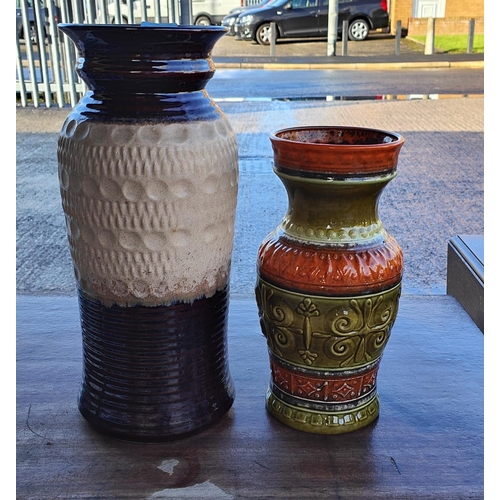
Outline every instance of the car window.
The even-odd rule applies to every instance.
[[[317,6],[318,2],[318,0],[292,0],[292,9],[296,9],[312,7]]]
[[[27,4],[28,8],[32,8],[33,6],[33,0],[27,0]],[[16,8],[20,8],[21,0],[16,0]],[[41,6],[43,7],[43,5],[41,2]]]
[[[354,1],[352,0],[338,0],[339,7],[340,5],[341,4],[351,3]],[[328,6],[328,0],[320,0],[320,5],[323,6]]]

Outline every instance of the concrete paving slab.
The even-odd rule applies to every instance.
[[[405,273],[402,293],[446,294],[446,257],[448,240],[458,234],[484,234],[484,204],[483,139],[484,98],[454,98],[449,99],[358,101],[272,101],[220,102],[220,107],[227,115],[237,135],[239,149],[240,179],[231,284],[232,293],[246,295],[254,294],[256,253],[260,242],[281,220],[287,204],[284,188],[272,170],[272,151],[268,135],[280,128],[305,124],[367,126],[392,130],[402,134],[406,140],[400,157],[398,177],[386,188],[380,203],[380,214],[387,230],[393,234],[402,246],[405,257]],[[18,108],[17,117],[17,293],[28,294],[75,293],[75,286],[58,187],[56,150],[58,132],[68,110]]]
[[[399,51],[397,55],[395,35],[372,32],[367,40],[361,42],[347,41],[347,52],[343,52],[342,41],[336,41],[334,56],[328,56],[328,45],[326,39],[286,39],[278,40],[272,57],[270,46],[263,46],[253,42],[239,40],[227,35],[220,39],[215,46],[212,55],[217,68],[251,68],[280,69],[286,68],[305,69],[333,68],[338,69],[395,69],[433,67],[452,67],[457,64],[467,67],[484,67],[484,54],[451,54],[440,52],[437,48],[432,55],[424,55],[424,45],[407,37],[400,39]]]

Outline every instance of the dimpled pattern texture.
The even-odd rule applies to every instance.
[[[88,294],[99,298],[104,304],[133,305],[166,305],[177,301],[190,302],[204,296],[209,297],[228,284],[233,241],[238,179],[238,159],[236,138],[226,117],[222,115],[217,120],[159,124],[147,123],[101,123],[85,120],[81,115],[71,114],[63,125],[58,144],[59,180],[69,242],[78,284]]]

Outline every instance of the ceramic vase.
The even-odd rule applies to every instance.
[[[83,373],[79,402],[80,413],[98,430],[119,438],[140,441],[160,441],[188,436],[210,427],[230,409],[235,396],[227,358],[227,323],[230,271],[238,181],[238,157],[236,137],[227,119],[204,88],[216,70],[210,55],[213,47],[226,30],[220,27],[147,25],[59,25],[59,29],[74,42],[79,56],[76,70],[89,89],[64,122],[58,142],[58,162],[61,195],[78,292],[83,343]]]
[[[397,314],[403,270],[403,255],[398,243],[385,230],[378,214],[379,199],[384,188],[396,175],[398,158],[404,139],[395,133],[363,127],[320,127],[291,128],[278,131],[270,137],[274,154],[274,171],[284,185],[288,196],[288,209],[279,226],[265,238],[258,250],[256,296],[262,331],[267,340],[270,361],[271,379],[266,399],[267,409],[276,419],[295,429],[317,434],[338,434],[357,430],[373,422],[379,414],[379,400],[376,383],[378,369]]]

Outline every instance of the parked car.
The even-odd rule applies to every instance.
[[[235,22],[240,13],[249,10],[255,9],[259,9],[264,7],[275,0],[264,0],[260,3],[255,5],[243,6],[238,7],[231,10],[221,21],[221,25],[228,29],[227,35],[231,36],[235,36]]]
[[[262,45],[270,45],[271,37],[271,22],[276,23],[277,38],[328,37],[328,0],[276,0],[261,9],[253,9],[240,13],[235,22],[235,33],[237,38],[255,41]],[[350,40],[357,41],[365,40],[368,36],[370,30],[389,28],[389,17],[387,9],[387,0],[338,0],[338,34],[341,35],[344,20],[348,20],[348,36]]]
[[[220,23],[225,15],[232,9],[240,6],[240,0],[191,0],[192,4],[192,22],[196,25],[215,25]],[[128,6],[127,0],[118,0],[119,12],[117,11],[115,0],[107,0],[107,11],[109,23],[114,24],[121,18],[121,23],[125,24],[130,23],[140,24],[142,20],[143,0],[132,0],[133,19],[129,19]],[[167,24],[170,0],[145,0],[144,4],[146,7],[146,17],[148,21],[155,22],[155,15],[157,7],[159,7],[160,13],[160,22]],[[104,16],[100,13],[99,21],[103,22]]]
[[[35,14],[35,10],[33,4],[34,0],[27,0],[27,13],[29,28],[29,37],[32,43],[37,43],[38,39],[37,30],[37,22]],[[19,40],[25,40],[25,36],[22,18],[21,0],[16,0],[16,32]],[[49,15],[48,8],[44,6],[43,2],[40,0],[40,11],[42,15],[42,31],[45,40],[49,35],[48,25],[49,19]],[[54,18],[53,22],[57,25],[61,18],[60,15],[60,8],[55,6]]]

